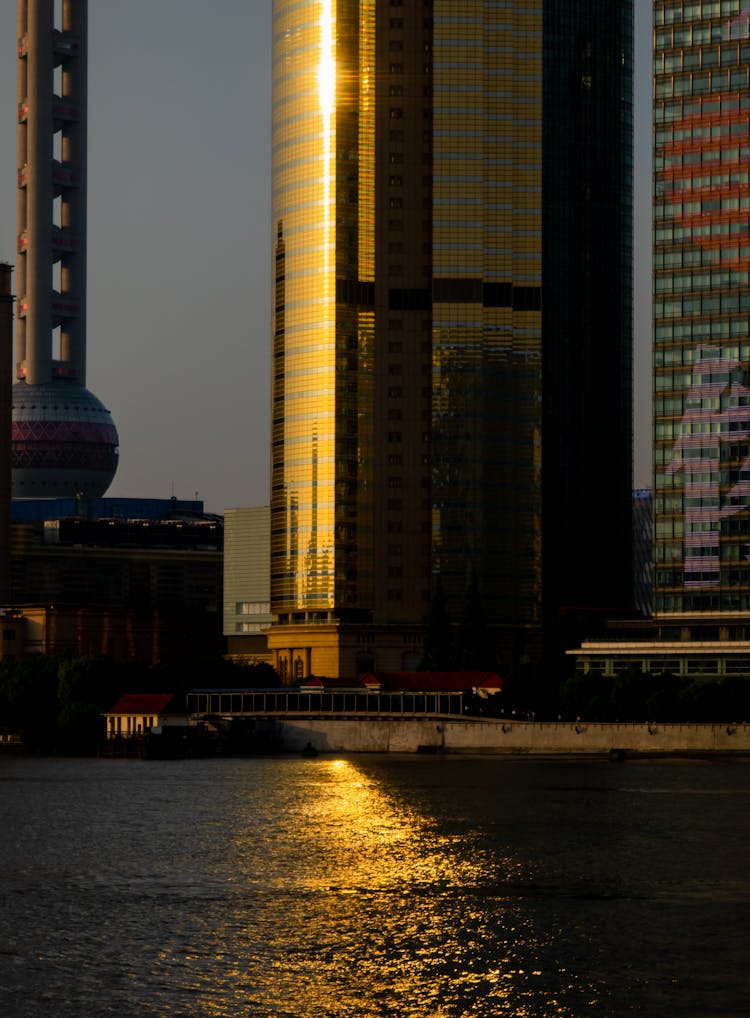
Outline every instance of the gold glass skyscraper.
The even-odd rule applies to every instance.
[[[273,201],[275,272],[272,422],[271,571],[273,626],[268,639],[280,671],[287,678],[413,668],[421,657],[425,619],[438,596],[454,621],[480,614],[494,634],[501,662],[539,652],[542,625],[569,607],[591,603],[624,606],[630,603],[632,0],[527,0],[511,4],[471,0],[274,0]]]

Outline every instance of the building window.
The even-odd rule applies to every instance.
[[[235,611],[235,615],[249,615],[270,614],[270,602],[236,602]]]

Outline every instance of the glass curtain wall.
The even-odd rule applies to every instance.
[[[654,5],[655,157],[654,230],[654,388],[655,609],[657,614],[749,610],[750,606],[750,513],[750,291],[747,284],[750,265],[750,86],[750,13],[740,0],[658,0]]]
[[[478,0],[437,0],[434,6],[433,303],[433,497],[434,570],[455,616],[474,595],[485,617],[507,623],[538,623],[541,580],[541,470],[542,96],[542,0],[492,6]]]
[[[372,300],[373,244],[372,206],[367,199],[373,176],[372,93],[373,3],[350,0],[275,0],[273,24],[273,219],[276,231],[275,304],[272,393],[271,577],[273,608],[282,620],[313,622],[331,619],[335,607],[356,604],[358,583],[366,588],[372,541],[367,499],[371,481]]]

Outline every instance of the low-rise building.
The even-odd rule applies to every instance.
[[[218,655],[225,649],[221,631],[223,525],[220,517],[178,511],[162,519],[90,518],[86,517],[36,518],[12,526],[10,602],[0,606],[1,656],[19,660],[31,654],[69,652],[79,655],[101,655],[147,663]]]
[[[672,615],[637,623],[612,624],[606,636],[585,641],[577,648],[567,651],[568,656],[574,658],[577,670],[585,674],[591,673],[612,676],[629,669],[655,674],[666,673],[694,678],[716,679],[731,676],[750,677],[750,616],[731,616],[726,613],[706,613],[700,616]]]
[[[265,633],[273,619],[270,610],[270,506],[255,507],[226,509],[224,515],[223,631],[228,656],[233,660],[246,663],[271,662]]]
[[[169,693],[147,693],[143,694],[123,694],[109,711],[104,714],[107,739],[127,738],[146,735],[167,726],[185,726],[188,722],[188,717],[175,696]]]

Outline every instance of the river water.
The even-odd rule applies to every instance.
[[[750,762],[523,760],[364,756],[341,758],[220,759],[168,762],[0,758],[0,1013],[5,1018],[97,1018],[101,1016],[227,1016],[455,1018],[645,1015],[654,1018],[750,1015]]]

